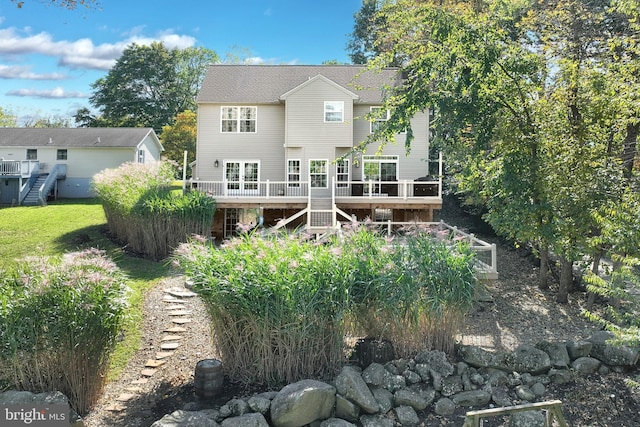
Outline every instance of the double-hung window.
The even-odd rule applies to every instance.
[[[221,109],[221,132],[226,133],[255,133],[257,126],[257,107],[231,107],[223,106]]]
[[[349,159],[340,159],[336,161],[336,188],[344,188],[348,187],[349,183]]]
[[[311,188],[328,188],[328,170],[327,168],[328,160],[309,160],[309,172],[310,184]]]
[[[37,160],[37,149],[27,149],[26,152],[26,160]]]
[[[344,122],[344,101],[324,101],[324,122]]]
[[[56,159],[59,160],[67,160],[67,149],[58,149],[57,152]]]
[[[137,159],[138,163],[145,163],[145,151],[141,149],[142,150],[138,150],[138,155]]]
[[[292,188],[296,188],[300,187],[301,175],[301,161],[296,159],[288,159],[287,173],[287,177],[288,187]]]
[[[384,111],[381,107],[371,107],[370,110],[371,117],[370,128],[370,132],[373,133],[378,130],[383,123],[389,120],[390,114],[389,110]]]

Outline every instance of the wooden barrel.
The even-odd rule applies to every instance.
[[[214,359],[205,359],[200,361],[196,364],[194,378],[194,387],[196,395],[201,398],[212,398],[218,395],[222,390],[224,379],[224,374],[221,361]]]

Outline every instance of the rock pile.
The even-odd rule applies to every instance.
[[[459,360],[456,364],[450,362],[444,353],[436,351],[423,352],[408,360],[402,359],[370,364],[364,369],[357,366],[345,366],[331,384],[315,380],[303,380],[286,386],[278,392],[263,393],[244,399],[233,399],[218,409],[197,410],[197,404],[192,402],[185,409],[170,414],[155,422],[152,427],[218,426],[229,427],[300,427],[318,421],[322,427],[346,427],[358,425],[369,427],[413,426],[419,423],[419,414],[428,409],[442,416],[450,415],[459,407],[509,406],[540,400],[549,384],[569,382],[576,375],[606,374],[612,369],[617,370],[637,366],[640,349],[614,346],[606,342],[613,336],[604,330],[585,340],[577,342],[559,342],[543,341],[534,346],[524,345],[512,352],[489,352],[478,347],[462,346],[458,349]]]

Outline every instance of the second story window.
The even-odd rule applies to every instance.
[[[324,101],[324,122],[344,122],[344,101]]]
[[[58,149],[57,152],[56,159],[59,160],[67,160],[67,150],[65,149]]]
[[[383,111],[381,107],[370,107],[370,113],[372,117],[370,125],[370,132],[373,133],[378,130],[381,125],[389,119],[390,114],[389,110]]]
[[[257,107],[221,107],[221,132],[226,133],[256,133],[257,115]]]
[[[27,149],[26,156],[26,160],[37,160],[37,149]]]

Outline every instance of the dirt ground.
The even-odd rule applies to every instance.
[[[190,301],[191,321],[185,329],[183,344],[145,384],[133,386],[146,362],[156,351],[165,326],[169,320],[168,314],[161,309],[164,289],[184,285],[180,276],[162,282],[148,293],[145,304],[146,316],[143,326],[144,340],[142,348],[131,360],[125,373],[118,379],[108,384],[101,399],[84,421],[87,427],[127,426],[146,427],[164,415],[178,409],[198,409],[218,406],[235,397],[248,396],[261,389],[235,386],[227,380],[223,395],[205,403],[196,398],[193,387],[193,373],[198,360],[214,357],[213,346],[205,308],[197,298]],[[468,315],[466,325],[457,338],[461,343],[476,345],[495,350],[511,350],[524,343],[534,344],[543,338],[559,340],[580,339],[587,337],[599,327],[588,322],[580,312],[586,301],[586,295],[581,292],[571,293],[569,305],[555,304],[555,286],[543,293],[537,289],[537,268],[530,256],[491,234],[485,224],[461,212],[456,205],[447,200],[440,215],[446,222],[475,233],[481,238],[497,244],[499,279],[487,287],[494,301],[477,303]],[[627,427],[640,426],[640,394],[628,388],[624,379],[640,374],[637,369],[633,372],[613,372],[605,376],[596,375],[562,385],[550,385],[541,400],[561,399],[564,417],[571,427],[601,426],[612,427]],[[429,409],[420,414],[422,426],[462,426],[467,408],[460,408],[453,415],[446,417],[437,416]],[[494,419],[483,424],[487,426],[504,426],[504,420]],[[124,403],[117,400],[124,393],[135,395]]]

